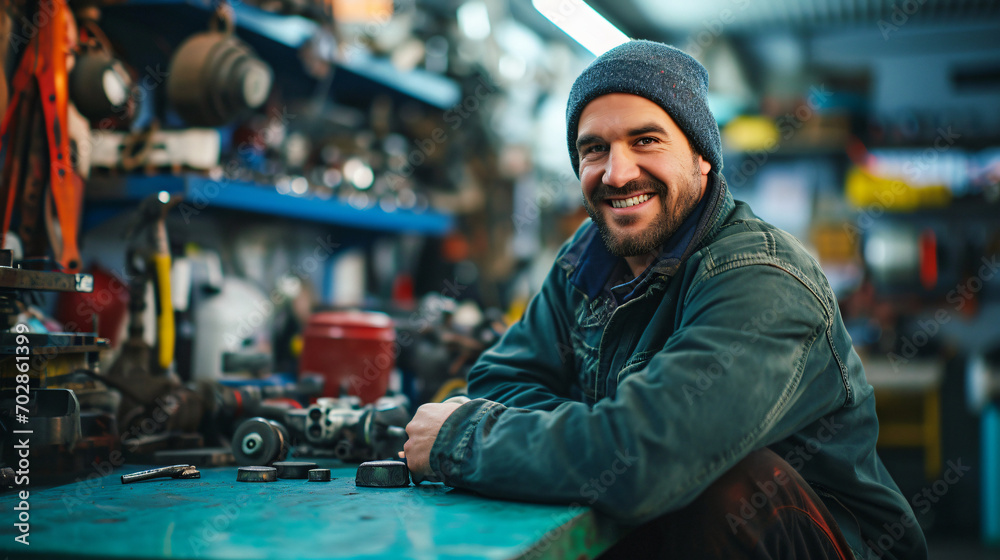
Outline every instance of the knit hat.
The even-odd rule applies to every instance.
[[[692,145],[711,165],[714,171],[720,172],[723,164],[719,129],[715,119],[708,107],[707,98],[709,77],[707,71],[697,60],[680,50],[661,43],[643,40],[632,40],[607,51],[591,63],[573,83],[567,106],[567,135],[569,151],[574,170],[579,177],[579,160],[576,146],[580,114],[589,103],[600,96],[612,93],[630,93],[649,99],[663,108],[685,134]]]

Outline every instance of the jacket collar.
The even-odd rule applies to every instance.
[[[612,278],[624,265],[624,260],[611,254],[607,249],[595,225],[591,222],[586,223],[571,242],[564,255],[557,260],[557,264],[567,272],[569,282],[592,300],[607,290],[620,302],[629,299],[655,279],[673,275],[684,260],[714,237],[735,205],[724,178],[713,170],[709,175],[708,190],[694,211],[665,245],[657,259],[638,277],[622,284]]]

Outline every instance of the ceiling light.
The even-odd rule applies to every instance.
[[[532,0],[534,7],[549,20],[588,50],[597,56],[619,45],[629,41],[627,36],[582,0]]]
[[[481,40],[485,39],[489,36],[491,29],[487,7],[483,2],[476,0],[465,2],[457,11],[457,17],[459,25],[463,33],[469,38],[475,40]]]

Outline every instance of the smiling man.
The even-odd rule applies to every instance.
[[[580,178],[584,204],[591,217],[562,248],[550,274],[522,317],[468,374],[471,401],[420,406],[409,426],[405,455],[417,475],[435,475],[447,484],[498,497],[591,506],[636,529],[607,553],[607,558],[927,558],[926,544],[916,518],[874,451],[878,428],[872,393],[823,271],[793,237],[756,217],[747,205],[733,199],[723,178],[719,129],[707,105],[708,74],[697,61],[675,48],[647,41],[630,41],[597,58],[574,83],[566,110],[569,156]]]

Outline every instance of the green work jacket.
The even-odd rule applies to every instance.
[[[595,226],[588,220],[564,246],[538,294],[495,346],[483,354],[469,374],[470,401],[456,410],[443,425],[431,450],[430,466],[446,484],[497,497],[591,506],[623,523],[640,524],[687,505],[717,478],[751,452],[766,446],[783,458],[820,494],[858,558],[926,558],[926,542],[912,510],[876,453],[878,425],[873,394],[822,269],[793,236],[757,218],[745,203],[734,201],[723,178],[712,171],[706,195],[657,260],[638,279],[618,278],[624,261],[609,255]],[[735,509],[734,515],[753,515],[753,508]]]

